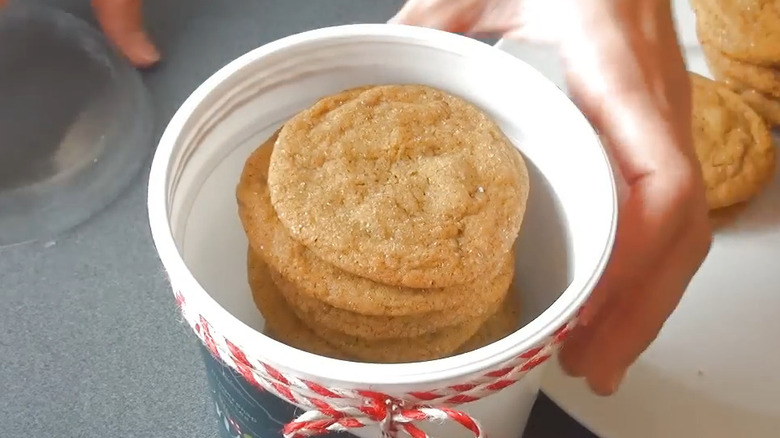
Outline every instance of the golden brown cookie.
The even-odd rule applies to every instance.
[[[740,93],[740,97],[752,108],[771,126],[780,126],[780,100],[769,97],[755,90],[745,90]]]
[[[771,178],[775,169],[776,149],[768,127],[761,117],[736,94],[724,85],[698,75],[691,72],[693,111],[692,125],[695,149],[701,165],[707,192],[707,199],[710,209],[722,208],[748,200],[757,194]]]
[[[351,90],[324,98],[286,123],[280,133],[272,156],[268,182],[273,206],[282,222],[294,238],[305,245],[320,258],[346,271],[383,283],[417,288],[450,286],[471,282],[493,269],[513,245],[522,221],[529,189],[527,169],[512,145],[497,125],[473,105],[437,89],[419,85],[387,85],[356,92]]]
[[[780,64],[780,3],[776,0],[690,0],[697,17],[697,26],[701,24],[701,31],[718,51],[726,54],[731,58],[752,64],[769,65]]]
[[[740,95],[744,101],[760,115],[771,127],[780,126],[780,99],[773,98],[753,89],[733,78],[728,78],[721,81],[733,91]]]
[[[500,302],[506,294],[495,294],[482,300],[476,300],[467,307],[402,316],[365,315],[333,307],[304,293],[299,292],[299,287],[272,270],[272,276],[280,291],[300,319],[312,321],[313,324],[338,332],[366,339],[380,339],[412,337],[434,332],[444,328],[458,325],[474,319],[484,319]],[[514,253],[509,253],[506,258],[501,270],[496,278],[489,280],[496,290],[508,290],[514,274]]]
[[[747,63],[730,58],[726,55],[720,52],[711,45],[707,39],[700,37],[700,41],[707,64],[710,70],[716,78],[725,81],[729,80],[742,84],[747,87],[775,97],[780,97],[780,68],[760,66]]]
[[[709,214],[711,228],[716,231],[720,229],[728,226],[735,222],[744,211],[749,204],[745,202],[710,211]]]
[[[503,264],[488,267],[479,279],[470,283],[446,288],[416,289],[384,285],[343,271],[321,260],[304,246],[292,238],[286,228],[280,223],[271,203],[268,191],[267,175],[273,142],[273,137],[252,154],[246,162],[237,190],[240,217],[251,246],[264,258],[268,264],[296,286],[300,292],[334,307],[366,315],[396,316],[416,315],[448,309],[455,319],[473,310],[470,306],[480,302],[490,303],[500,300],[506,290],[499,282],[491,282],[497,275]]]
[[[255,303],[265,319],[266,327],[264,331],[266,335],[291,346],[315,354],[345,360],[356,360],[334,347],[310,329],[295,315],[271,279],[271,273],[261,257],[249,249],[248,254],[248,272],[249,282]],[[347,347],[369,355],[373,354],[387,362],[397,362],[404,358],[408,361],[423,360],[426,356],[433,358],[442,353],[442,357],[452,354],[453,349],[446,353],[450,346],[458,343],[460,338],[470,331],[471,327],[464,327],[459,335],[456,330],[449,334],[423,337],[416,341],[404,341],[405,345],[412,348],[393,355],[393,351],[376,351],[387,348],[388,344],[377,343],[372,347],[365,349],[367,342],[359,340]],[[520,309],[517,298],[513,295],[504,300],[498,312],[494,312],[456,352],[460,353],[479,348],[502,338],[517,329]],[[343,337],[340,342],[349,342],[350,337]],[[398,342],[393,348],[398,349]]]
[[[425,333],[417,336],[375,339],[366,339],[360,336],[355,336],[344,333],[342,328],[334,330],[319,324],[313,320],[300,315],[299,320],[336,349],[360,360],[379,363],[397,363],[430,360],[441,358],[452,354],[475,334],[486,320],[495,314],[501,303],[499,302],[479,316],[452,326],[445,327],[433,332]],[[272,278],[280,290],[290,288],[290,284],[280,276],[272,274]]]
[[[248,278],[254,301],[265,320],[265,334],[280,342],[301,350],[320,355],[340,359],[349,360],[348,356],[342,353],[319,337],[298,319],[289,307],[272,280],[267,265],[250,249],[247,256]]]
[[[458,349],[458,354],[476,350],[504,338],[515,331],[520,327],[521,306],[519,298],[512,289],[509,294],[505,299],[498,311],[483,324],[474,336]]]

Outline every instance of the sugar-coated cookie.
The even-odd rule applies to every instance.
[[[511,248],[521,225],[529,189],[528,173],[521,157],[497,125],[470,103],[437,89],[420,85],[387,85],[358,90],[350,90],[322,99],[287,122],[280,133],[272,156],[268,179],[273,207],[290,234],[323,260],[345,271],[382,283],[418,288],[445,287],[472,282],[493,269]]]

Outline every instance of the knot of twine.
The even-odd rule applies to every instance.
[[[384,438],[396,438],[401,430],[413,438],[431,438],[413,423],[425,421],[440,423],[447,421],[454,421],[473,433],[475,438],[486,438],[478,421],[464,412],[444,407],[433,407],[421,405],[407,407],[404,401],[387,397],[383,400],[377,399],[367,399],[363,406],[357,407],[346,406],[342,407],[328,406],[323,409],[315,409],[306,412],[285,426],[283,432],[284,438],[300,438],[317,436],[330,432],[347,432],[353,429],[374,425],[378,426]]]
[[[269,391],[279,398],[308,410],[282,428],[284,438],[307,438],[333,432],[344,432],[369,426],[378,426],[383,438],[395,438],[402,432],[413,438],[432,438],[415,424],[423,421],[440,424],[451,420],[470,431],[475,438],[487,438],[478,421],[464,412],[451,407],[479,400],[514,384],[528,372],[548,359],[578,321],[576,317],[559,328],[540,345],[527,351],[492,370],[463,384],[458,384],[435,390],[405,393],[403,400],[373,391],[328,388],[316,383],[286,374],[263,362],[249,359],[238,346],[213,331],[211,325],[200,315],[193,315],[186,311],[184,297],[177,293],[176,297],[184,318],[214,356],[239,373],[243,379],[256,388]]]

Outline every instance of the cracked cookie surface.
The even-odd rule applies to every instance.
[[[776,162],[776,147],[766,122],[746,103],[734,92],[724,85],[691,72],[693,111],[692,125],[695,150],[702,167],[707,194],[707,201],[711,209],[722,208],[748,200],[757,194],[770,180],[775,170]]]
[[[711,41],[704,36],[700,36],[700,41],[706,62],[715,77],[724,81],[728,81],[737,82],[745,86],[776,98],[780,98],[780,67],[770,67],[751,64],[734,59],[721,52],[711,44]]]
[[[745,102],[752,108],[771,126],[780,126],[780,100],[767,96],[755,90],[748,89],[740,92],[740,95]]]
[[[735,59],[755,64],[768,65],[780,65],[780,3],[776,0],[690,0],[697,17],[700,38],[703,34],[717,50]]]
[[[375,282],[341,270],[319,258],[302,244],[293,238],[279,220],[271,202],[267,181],[269,163],[276,137],[273,136],[253,152],[246,162],[236,189],[239,216],[251,246],[274,269],[295,285],[297,291],[333,307],[365,315],[393,317],[402,315],[423,316],[427,313],[447,311],[447,321],[458,321],[479,313],[481,304],[496,302],[503,296],[514,271],[511,263],[503,281],[498,281],[499,271],[505,266],[502,262],[489,267],[473,282],[446,288],[421,289],[393,286]],[[503,262],[509,258],[514,259],[514,254],[504,254]]]
[[[293,236],[320,258],[346,271],[383,283],[416,288],[444,287],[471,282],[493,268],[512,247],[520,227],[528,195],[528,173],[522,158],[496,124],[471,104],[434,88],[418,85],[388,85],[343,92],[321,100],[286,123],[280,133],[272,156],[268,182],[273,206],[280,220]]]

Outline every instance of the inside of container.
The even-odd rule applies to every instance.
[[[171,160],[168,190],[171,229],[182,258],[199,284],[228,312],[257,331],[263,330],[263,319],[253,302],[247,281],[246,264],[247,240],[238,217],[235,190],[245,159],[291,116],[325,96],[358,85],[397,83],[425,83],[467,98],[492,116],[525,157],[531,175],[531,188],[526,215],[518,240],[515,290],[523,303],[522,324],[542,324],[536,320],[570,287],[581,287],[590,280],[604,252],[606,239],[605,219],[611,218],[612,206],[609,173],[602,170],[606,163],[587,123],[570,117],[581,117],[560,92],[560,102],[538,100],[550,96],[550,90],[517,80],[516,71],[495,71],[495,65],[466,58],[457,53],[426,47],[423,43],[395,44],[366,41],[300,46],[250,62],[224,80],[190,116]],[[383,62],[389,58],[396,60],[392,65]],[[417,62],[427,58],[433,62]]]

